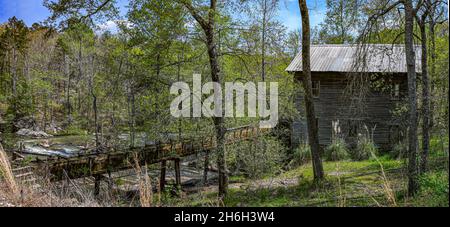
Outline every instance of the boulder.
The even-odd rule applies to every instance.
[[[52,135],[50,135],[42,131],[36,131],[29,129],[21,129],[15,133],[19,136],[23,136],[37,138],[43,138],[52,137]]]
[[[46,131],[51,133],[56,134],[61,131],[62,131],[62,128],[58,126],[54,123],[49,124],[46,128]]]
[[[17,129],[28,129],[32,131],[40,131],[40,129],[38,125],[37,124],[36,120],[32,117],[23,117],[14,122],[14,127]]]

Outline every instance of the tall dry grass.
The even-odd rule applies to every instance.
[[[346,199],[347,199],[345,194],[343,193],[342,188],[341,176],[339,163],[337,161],[336,166],[337,178],[338,182],[338,186],[339,200],[337,206],[340,207],[345,207],[346,205]]]
[[[397,207],[398,205],[396,199],[395,193],[390,181],[387,177],[385,172],[384,167],[381,161],[380,161],[375,153],[372,153],[372,157],[373,157],[380,167],[381,177],[382,181],[383,193],[385,196],[388,202],[388,204],[387,205],[391,207]],[[380,205],[377,201],[376,203],[380,206]],[[374,198],[371,199],[375,200]]]
[[[25,183],[16,180],[12,170],[11,164],[8,157],[1,144],[0,145],[0,193],[5,200],[6,198],[8,203],[14,206],[27,207],[68,207],[83,206],[81,207],[100,206],[95,200],[88,197],[86,192],[81,190],[80,187],[71,187],[70,191],[65,191],[57,187],[57,184],[51,182],[47,179],[41,179],[33,184]],[[75,199],[72,195],[76,193],[83,194],[82,201]]]
[[[144,207],[151,207],[153,204],[153,195],[151,179],[150,178],[147,171],[147,165],[144,165],[144,168],[142,168],[139,162],[138,154],[134,154],[133,159],[134,163],[133,167],[135,171],[138,178],[140,201],[141,206]]]

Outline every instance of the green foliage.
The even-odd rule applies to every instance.
[[[83,0],[58,0],[54,1],[44,0],[43,5],[48,8],[51,13],[49,19],[54,22],[58,21],[60,27],[65,27],[70,26],[74,23],[77,23],[81,21],[87,23],[92,24],[95,18],[95,21],[107,19],[111,20],[116,19],[119,14],[119,10],[115,5],[116,1],[91,0],[87,1]],[[61,18],[66,18],[63,20],[58,20]]]
[[[352,159],[358,161],[365,160],[369,159],[375,155],[377,155],[377,148],[376,146],[371,139],[365,136],[359,136],[358,139],[356,147],[351,153],[351,155]]]
[[[432,136],[431,140],[430,141],[430,156],[439,157],[448,157],[449,140],[449,136],[447,135],[444,135],[440,136]]]
[[[413,201],[414,205],[418,206],[435,207],[449,207],[449,177],[448,172],[444,171],[435,172],[427,173],[419,178],[420,187],[420,191],[416,196]]]
[[[390,153],[391,157],[398,159],[402,159],[407,158],[407,154],[408,146],[407,144],[403,142],[399,142],[393,146],[392,151]]]
[[[293,168],[308,163],[311,159],[311,153],[310,146],[304,143],[297,148],[293,151],[293,154],[288,165],[289,168]]]
[[[352,34],[353,29],[357,29],[359,24],[359,20],[361,20],[361,8],[356,0],[337,0],[326,0],[327,9],[325,17],[324,22],[320,24],[321,29],[318,34],[321,42],[329,44],[335,44],[352,43],[354,39],[354,34]]]
[[[31,101],[32,99],[30,91],[29,93],[29,88],[27,83],[24,82],[19,84],[17,88],[17,95],[11,95],[9,99],[9,103],[7,113],[8,116],[9,114],[9,120],[13,121],[19,119],[23,117],[29,116],[32,114],[33,110],[33,106]]]
[[[270,174],[275,174],[281,171],[282,165],[282,160],[284,160],[284,153],[285,147],[276,139],[269,137],[264,137],[255,141],[247,141],[227,146],[227,162],[231,171],[237,175],[242,174],[251,178],[255,178]]]
[[[69,126],[63,131],[63,133],[61,134],[66,135],[87,135],[88,132],[85,130],[76,125],[73,124]]]
[[[342,139],[335,139],[332,144],[329,145],[325,150],[325,159],[328,161],[335,161],[344,160],[348,158],[349,156],[349,152],[346,146],[346,144],[344,140]]]

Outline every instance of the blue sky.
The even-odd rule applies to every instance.
[[[43,0],[0,0],[0,23],[6,22],[10,17],[15,16],[20,19],[24,20],[27,25],[30,26],[35,22],[39,22],[44,20],[49,16],[49,12],[42,4]],[[300,27],[300,14],[297,0],[282,0],[279,8],[278,19],[290,30],[294,30]],[[307,2],[310,9],[310,14],[311,24],[313,27],[322,22],[325,14],[325,0],[308,0]],[[119,6],[123,15],[126,11],[127,0],[117,0]],[[110,23],[104,26],[108,27],[114,26]]]

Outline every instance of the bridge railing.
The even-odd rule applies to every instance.
[[[131,148],[127,150],[114,152],[80,155],[81,156],[65,159],[51,159],[34,163],[40,166],[54,176],[54,180],[59,180],[66,176],[72,178],[76,178],[89,176],[131,168],[132,166],[130,160],[137,155],[140,164],[151,164],[170,159],[179,159],[183,157],[202,152],[213,150],[216,146],[216,140],[214,136],[200,139],[186,139],[182,141],[175,141],[167,143],[158,143],[149,146],[138,148]],[[225,143],[230,144],[245,140],[253,139],[270,130],[261,128],[250,126],[236,128],[228,129],[225,135]]]

